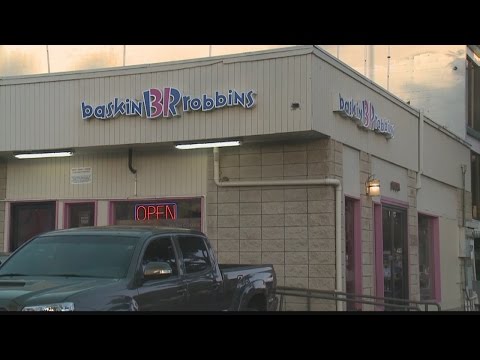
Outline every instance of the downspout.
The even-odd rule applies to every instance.
[[[461,164],[462,180],[462,224],[464,231],[464,237],[463,241],[465,242],[465,253],[469,248],[470,250],[469,243],[467,240],[465,228],[466,224],[465,217],[465,176],[467,168],[465,164]],[[461,254],[462,256],[464,268],[465,294],[466,297],[469,296],[468,271],[468,264],[466,254]],[[470,254],[470,260],[471,258],[471,252]]]
[[[133,149],[129,147],[128,153],[128,166],[131,173],[134,174],[134,196],[137,196],[137,170],[132,167],[132,166]]]
[[[341,209],[342,189],[340,180],[331,178],[319,179],[291,180],[269,180],[247,181],[235,181],[221,182],[219,179],[219,148],[213,148],[214,160],[214,179],[215,183],[218,187],[265,186],[312,185],[328,185],[335,186],[336,193],[335,196],[335,228],[335,240],[336,262],[336,281],[335,292],[343,292],[342,271],[341,242]],[[343,311],[343,303],[337,301],[337,311]]]
[[[423,110],[420,110],[419,114],[418,133],[418,168],[416,186],[416,190],[420,189],[422,185],[421,183],[421,179],[423,172],[423,141],[424,135],[423,137],[424,129],[424,114]]]

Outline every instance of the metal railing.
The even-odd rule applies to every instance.
[[[434,307],[437,311],[441,311],[440,305],[433,301],[420,301],[405,299],[382,297],[367,295],[362,295],[349,293],[324,290],[318,290],[289,287],[277,287],[276,293],[279,298],[279,302],[278,311],[286,311],[286,296],[292,297],[307,298],[306,306],[309,312],[312,308],[312,299],[319,299],[333,301],[335,305],[339,302],[356,305],[354,311],[361,311],[361,304],[374,306],[376,311],[429,311],[429,307]]]
[[[477,311],[479,310],[478,301],[478,297],[476,293],[474,291],[470,290],[464,289],[464,310],[467,311]]]

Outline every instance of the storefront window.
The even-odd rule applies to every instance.
[[[72,228],[88,226],[94,226],[95,222],[95,203],[73,203],[71,204],[66,204],[66,209],[67,217],[66,215],[67,223],[65,224],[65,228]]]
[[[480,220],[480,155],[474,152],[471,152],[471,177],[472,199],[472,217],[477,220]]]
[[[118,225],[146,225],[176,227],[192,229],[202,231],[202,202],[200,197],[196,198],[174,199],[173,198],[149,200],[125,201],[119,201],[113,202],[112,208],[113,212],[113,224]]]
[[[476,278],[475,276],[476,281],[480,281],[480,238],[475,238],[474,241],[474,247],[475,267],[475,272]]]

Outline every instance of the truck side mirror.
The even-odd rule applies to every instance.
[[[172,270],[169,264],[165,262],[150,262],[145,265],[143,273],[144,277],[145,280],[158,279],[169,277],[172,273]]]

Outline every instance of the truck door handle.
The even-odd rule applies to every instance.
[[[219,282],[216,282],[212,284],[212,288],[215,290],[219,288],[220,285]]]
[[[188,289],[182,288],[184,289],[179,289],[177,290],[177,294],[185,294],[187,290]]]

